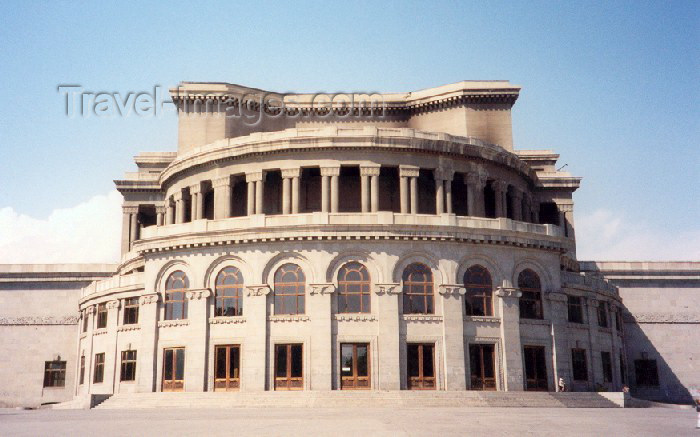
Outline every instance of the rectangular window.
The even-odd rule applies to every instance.
[[[96,353],[95,356],[94,368],[93,383],[102,383],[104,378],[104,374],[105,354],[103,353]]]
[[[79,383],[80,385],[84,384],[85,368],[85,357],[83,354],[80,359],[80,368]]]
[[[82,325],[82,331],[83,333],[87,332],[88,328],[88,322],[89,316],[87,312],[88,311],[83,311],[82,318],[83,316]]]
[[[65,385],[66,361],[45,361],[45,367],[44,382],[43,387],[64,387]]]
[[[128,350],[126,351],[122,351],[121,356],[121,366],[120,381],[134,381],[136,376],[136,367],[137,351],[133,350]]]
[[[96,329],[106,328],[107,324],[107,310],[106,303],[100,303],[102,304],[98,304],[97,311],[97,324]]]
[[[568,296],[568,321],[572,323],[576,323],[580,324],[584,323],[582,298],[579,296]]]
[[[611,352],[601,352],[601,358],[603,374],[603,378],[604,382],[611,383],[613,379],[612,365]]]
[[[540,292],[530,291],[522,291],[522,295],[519,302],[520,319],[542,319],[543,317],[541,294]]]
[[[588,375],[586,353],[585,349],[574,348],[571,352],[572,357],[573,377],[574,381],[588,381]]]
[[[123,323],[124,325],[131,324],[138,324],[139,306],[138,297],[132,297],[124,300],[124,308]]]
[[[635,368],[636,384],[639,386],[658,387],[659,383],[658,370],[656,360],[647,359],[634,360]]]
[[[601,327],[606,328],[609,326],[608,319],[607,302],[599,301],[598,304],[597,311],[598,325]]]

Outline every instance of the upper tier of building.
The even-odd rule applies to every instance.
[[[274,132],[292,128],[319,127],[325,125],[375,126],[389,128],[410,128],[423,131],[445,133],[457,136],[477,138],[487,143],[498,145],[509,151],[513,151],[511,108],[519,96],[520,87],[505,81],[464,81],[413,92],[395,93],[278,93],[226,83],[184,82],[169,91],[179,113],[178,156],[194,149],[223,139],[243,136],[258,132]]]

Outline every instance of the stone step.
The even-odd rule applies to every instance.
[[[597,393],[500,392],[477,392],[473,391],[457,392],[440,391],[430,392],[390,391],[347,392],[340,391],[302,391],[296,392],[202,392],[156,393],[125,393],[114,395],[95,408],[102,409],[169,408],[234,408],[257,407],[330,407],[336,408],[354,406],[380,407],[384,406],[457,407],[558,407],[599,408],[619,407],[621,404]]]

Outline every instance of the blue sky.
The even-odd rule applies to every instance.
[[[240,3],[228,2],[10,2],[1,3],[0,52],[3,61],[0,70],[5,104],[0,107],[0,250],[0,262],[19,262],[12,248],[28,246],[16,235],[33,223],[51,234],[71,231],[52,222],[61,210],[70,222],[81,210],[90,215],[90,206],[109,212],[94,216],[115,225],[116,203],[112,180],[135,168],[131,157],[141,151],[176,150],[176,117],[171,113],[160,117],[66,118],[57,84],[81,84],[86,90],[129,92],[176,85],[180,81],[224,81],[279,91],[410,91],[468,79],[506,79],[524,87],[513,111],[515,148],[555,149],[571,174],[585,178],[575,197],[579,255],[590,258],[700,259],[699,149],[700,3],[696,1],[652,2],[287,2]],[[57,254],[49,259],[72,260],[80,247],[58,245]],[[109,260],[119,239],[110,235],[111,252],[94,254],[96,261]],[[33,235],[34,244],[50,236]]]

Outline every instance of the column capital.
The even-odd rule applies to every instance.
[[[310,289],[310,295],[329,295],[335,292],[336,288],[334,284],[330,283],[321,283],[319,284],[309,284]]]
[[[118,300],[111,300],[113,301],[108,301],[106,305],[107,309],[118,309],[120,306],[120,301]]]
[[[339,176],[340,172],[340,166],[334,166],[332,167],[321,167],[320,170],[321,176]]]
[[[260,171],[256,172],[246,173],[245,176],[246,182],[257,182],[262,181],[263,177],[263,171]]]
[[[159,299],[159,295],[156,293],[152,293],[154,294],[149,294],[143,295],[139,297],[139,305],[143,306],[157,303]]]
[[[387,284],[375,284],[375,294],[380,295],[396,295],[401,293],[401,284],[397,283],[391,283]]]
[[[196,184],[189,186],[190,194],[192,195],[201,193],[202,191],[201,183],[196,183]]]
[[[492,181],[492,186],[495,191],[503,192],[507,192],[506,191],[509,185],[508,182],[501,180],[496,180]]]
[[[452,169],[442,168],[438,168],[434,170],[434,176],[436,180],[451,181],[452,181],[454,174],[454,170]]]
[[[524,195],[524,193],[520,188],[513,186],[511,186],[512,190],[511,189],[513,197],[517,199],[522,199]]]
[[[522,296],[522,292],[519,289],[515,288],[498,287],[496,290],[495,295],[503,299],[507,299],[511,298],[514,299],[518,299]]]
[[[90,305],[85,308],[85,313],[89,315],[92,314],[94,314],[96,310],[96,306],[94,305]]]
[[[439,293],[444,297],[448,297],[452,295],[458,296],[459,295],[466,295],[466,289],[463,285],[457,284],[441,284],[438,288]]]
[[[301,173],[301,168],[297,167],[298,168],[292,168],[282,169],[281,172],[282,178],[289,178],[300,177]]]
[[[134,214],[138,213],[139,206],[122,206],[123,213],[128,214]]]
[[[166,206],[164,205],[158,205],[160,206],[156,206],[156,212],[162,214],[166,212]]]
[[[271,292],[272,291],[269,285],[265,284],[262,284],[258,285],[254,285],[246,286],[247,292],[247,296],[265,296]]]
[[[229,186],[231,185],[231,180],[230,176],[225,176],[223,177],[217,178],[212,180],[212,187],[215,188]]]
[[[464,178],[464,182],[470,185],[478,186],[481,190],[486,186],[488,174],[484,171],[477,170],[475,171],[470,171],[466,174],[466,178]]]
[[[420,168],[416,166],[400,165],[399,168],[400,177],[418,177]]]
[[[188,290],[185,294],[187,299],[190,300],[198,300],[205,299],[212,295],[211,291],[207,288],[203,289],[198,289]]]
[[[380,165],[361,165],[360,168],[360,172],[361,176],[379,176],[381,167]]]
[[[179,190],[172,194],[173,199],[175,202],[182,201],[183,199],[183,195],[182,191]]]

